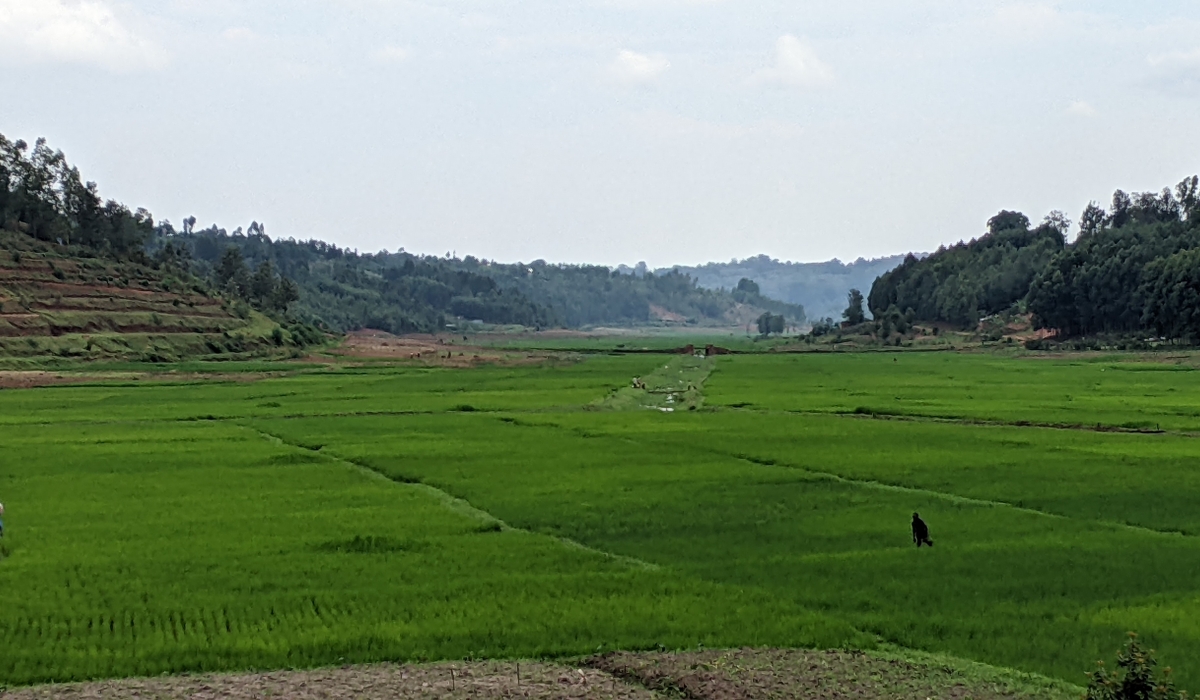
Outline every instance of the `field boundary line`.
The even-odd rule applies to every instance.
[[[1079,523],[1089,523],[1117,529],[1168,537],[1192,538],[1198,535],[1176,530],[1161,530],[1150,527],[1100,519],[1080,518],[1018,505],[1004,501],[979,498],[917,487],[900,485],[866,479],[858,479],[820,470],[775,460],[755,458],[749,455],[696,446],[695,450],[711,455],[733,459],[764,467],[777,467],[797,470],[822,478],[851,485],[888,491],[929,495],[956,503],[999,508],[1009,508],[1020,512]],[[602,438],[642,445],[647,444],[635,436],[608,433],[590,434],[583,429],[547,423],[537,425],[566,431],[581,437]]]
[[[883,420],[983,427],[1007,427],[1084,432],[1156,436],[1165,435],[1195,439],[1200,437],[1200,430],[1178,430],[1155,428],[1135,428],[1105,424],[1057,423],[1020,420],[1010,421],[995,419],[892,413],[884,411],[831,410],[771,409],[755,409],[747,407],[721,406],[713,406],[718,410],[727,409],[763,413],[781,413],[804,416],[825,416],[869,420]]]
[[[395,479],[367,465],[329,453],[290,442],[279,436],[248,425],[238,424],[242,428],[252,431],[272,443],[316,455],[327,461],[345,466],[372,479],[382,481],[394,486],[409,487],[432,498],[452,512],[480,522],[485,527],[494,527],[502,531],[512,531],[551,539],[568,548],[593,553],[632,568],[650,571],[658,571],[662,569],[660,565],[633,557],[618,554],[592,547],[567,537],[516,527],[465,500],[424,482]]]
[[[1041,510],[1004,501],[985,499],[911,486],[906,486],[865,479],[858,479],[816,469],[775,461],[761,460],[743,455],[706,450],[712,454],[727,456],[759,466],[770,466],[798,470],[822,478],[846,484],[887,491],[922,494],[937,497],[951,502],[985,507],[1006,508],[1019,512],[1078,523],[1090,523],[1116,529],[1167,537],[1191,538],[1196,536],[1185,532],[1174,530],[1159,530],[1153,528],[1108,520],[1081,518]]]

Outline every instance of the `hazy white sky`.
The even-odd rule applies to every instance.
[[[1036,220],[1057,207],[1076,217],[1090,199],[1108,200],[1113,189],[1160,189],[1200,170],[1200,3],[1190,0],[1015,2],[996,0],[839,0],[835,1],[657,0],[0,0],[0,132],[13,139],[46,136],[110,196],[176,222],[189,215],[231,229],[259,219],[272,237],[316,237],[359,249],[468,254],[502,260],[686,264],[763,254],[790,260],[850,259],[933,248],[981,233],[986,219],[1001,208],[1020,209]]]

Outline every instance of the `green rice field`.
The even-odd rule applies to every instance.
[[[1200,689],[1200,440],[1200,367],[1189,356],[1032,359],[979,353],[738,354],[704,362],[668,355],[574,355],[541,365],[456,369],[384,364],[233,366],[210,378],[192,367],[175,380],[163,374],[0,392],[0,497],[7,509],[0,549],[0,686],[163,673],[319,666],[385,660],[562,657],[615,649],[686,649],[755,646],[864,649],[885,646],[940,653],[1080,683],[1098,658],[1110,658],[1128,630],[1138,630],[1183,688]],[[935,548],[913,548],[908,521],[916,510],[930,523]],[[628,388],[634,376],[651,378],[652,398]]]

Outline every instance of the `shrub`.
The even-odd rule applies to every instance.
[[[1105,669],[1103,662],[1099,662],[1097,671],[1087,673],[1089,680],[1085,700],[1186,700],[1187,694],[1175,688],[1169,677],[1171,670],[1167,668],[1160,674],[1156,672],[1157,661],[1152,650],[1144,650],[1138,642],[1136,634],[1130,632],[1128,641],[1117,657],[1117,671],[1110,672]]]

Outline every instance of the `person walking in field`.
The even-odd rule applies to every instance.
[[[918,513],[914,512],[912,519],[912,530],[913,540],[918,548],[923,544],[933,547],[933,543],[929,535],[929,530],[927,525],[920,517]]]

